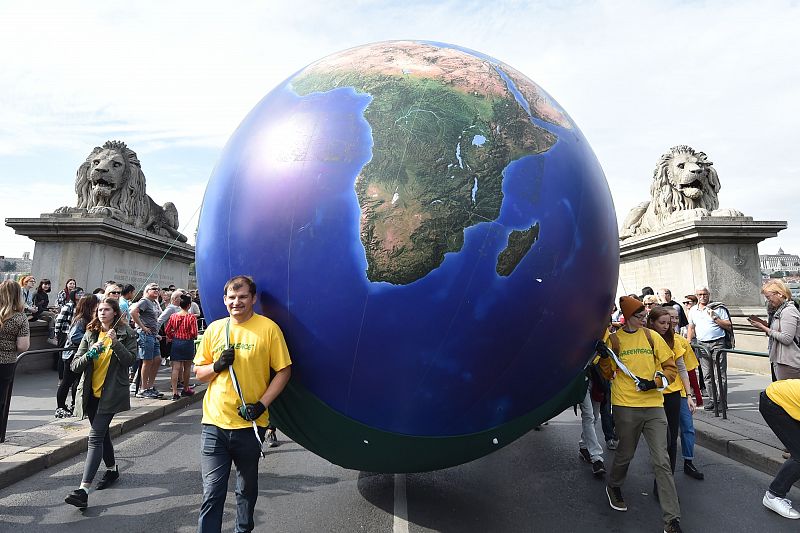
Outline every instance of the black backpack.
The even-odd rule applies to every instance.
[[[733,325],[730,330],[723,328],[725,334],[724,341],[724,347],[727,349],[735,349],[735,335],[733,331]],[[721,302],[712,302],[707,305],[713,310],[721,309],[726,312],[728,316],[728,320],[732,321],[732,317],[730,312],[725,305]]]

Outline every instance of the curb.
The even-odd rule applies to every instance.
[[[696,444],[745,465],[770,475],[775,476],[785,461],[782,456],[782,450],[740,434],[713,425],[700,419],[696,418],[694,423],[696,438]]]
[[[5,488],[40,471],[87,451],[89,427],[83,427],[72,435],[57,438],[48,442],[0,459],[0,490]],[[200,401],[206,392],[206,384],[203,388],[195,387],[195,394],[175,401],[166,400],[151,400],[145,405],[115,415],[109,430],[112,439]],[[25,431],[36,431],[38,427]]]

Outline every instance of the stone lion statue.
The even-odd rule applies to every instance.
[[[146,192],[145,177],[136,153],[120,141],[108,141],[101,147],[95,147],[78,169],[75,184],[78,201],[77,207],[62,207],[56,210],[55,214],[81,214],[108,217],[162,236],[173,238],[180,242],[186,242],[187,238],[179,232],[178,214],[174,204],[169,202],[159,207]]]
[[[652,183],[650,189],[651,199],[638,205],[630,211],[622,225],[620,239],[642,234],[673,224],[701,218],[707,216],[744,216],[740,211],[732,209],[719,209],[718,193],[720,189],[720,182],[716,171],[705,154],[685,145],[680,145],[672,148],[662,155],[654,171]]]

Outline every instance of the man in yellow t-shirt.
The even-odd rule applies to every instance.
[[[782,466],[766,492],[762,500],[763,505],[784,517],[792,519],[800,519],[800,513],[792,507],[792,502],[786,497],[793,484],[800,479],[800,379],[789,379],[773,382],[760,395],[759,410],[764,419],[776,435],[789,451],[790,456]]]
[[[267,408],[282,391],[290,378],[291,362],[282,332],[273,321],[254,312],[256,297],[256,284],[249,276],[236,276],[228,281],[224,288],[224,301],[230,317],[212,322],[205,331],[194,362],[197,380],[210,383],[204,397],[201,442],[201,468],[203,479],[203,497],[198,524],[198,532],[220,532],[231,464],[237,468],[237,531],[252,531],[254,527],[253,515],[258,495],[258,462],[261,452],[261,445],[269,420]],[[231,368],[235,373],[240,390],[236,390]],[[253,428],[254,421],[257,427],[258,437]],[[270,371],[276,372],[271,380]]]

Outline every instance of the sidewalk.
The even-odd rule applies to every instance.
[[[54,414],[56,407],[55,395],[58,383],[58,373],[50,370],[38,370],[33,372],[17,372],[13,386],[13,393],[5,442],[0,444],[0,488],[4,488],[34,473],[77,455],[86,452],[90,421],[75,418],[55,419]],[[170,367],[160,367],[156,380],[156,388],[165,394],[165,399],[153,400],[131,397],[131,410],[119,414],[114,417],[110,430],[113,438],[201,400],[207,385],[195,382],[195,395],[171,402]],[[66,402],[71,404],[71,397]]]
[[[711,412],[700,409],[695,413],[695,424],[697,444],[746,465],[774,476],[785,460],[781,455],[784,447],[763,419],[758,410],[759,395],[771,382],[770,376],[751,373],[729,367],[728,374],[728,421],[716,416]]]

